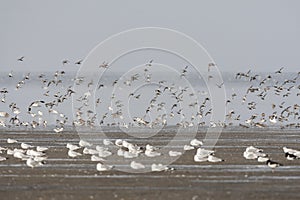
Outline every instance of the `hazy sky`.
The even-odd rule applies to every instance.
[[[2,0],[0,8],[0,70],[54,70],[61,69],[61,61],[66,58],[73,62],[85,57],[91,49],[103,40],[112,35],[125,30],[138,27],[153,26],[175,29],[192,37],[203,45],[211,55],[222,71],[233,71],[251,69],[258,71],[272,71],[284,65],[288,71],[300,71],[300,1],[296,0],[284,1],[268,0],[232,1],[190,1],[158,0],[144,1],[140,0],[132,1],[63,1],[59,0],[43,1],[21,1],[12,0],[6,1]],[[21,64],[16,61],[19,56],[25,56],[25,61]],[[72,65],[68,68],[76,67]]]

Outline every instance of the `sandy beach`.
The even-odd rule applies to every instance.
[[[300,132],[295,130],[289,131],[267,131],[261,130],[236,132],[232,131],[224,131],[221,135],[215,148],[217,155],[226,161],[219,163],[194,163],[193,158],[194,150],[188,151],[177,160],[169,166],[175,170],[161,172],[139,173],[130,173],[114,170],[106,172],[97,172],[95,162],[90,161],[89,157],[85,155],[79,158],[70,158],[67,154],[66,143],[78,143],[80,138],[76,132],[72,131],[60,134],[44,131],[25,132],[1,131],[0,146],[5,146],[11,148],[17,148],[20,144],[6,144],[6,138],[11,138],[34,145],[41,145],[50,147],[47,153],[48,158],[44,166],[33,168],[28,167],[25,163],[12,157],[0,163],[1,178],[0,185],[0,194],[7,199],[122,199],[171,199],[175,200],[186,199],[290,199],[299,199],[300,179],[300,160],[289,161],[285,157],[281,147],[288,145],[292,148],[297,148],[300,140]],[[252,145],[263,148],[272,158],[284,165],[273,170],[265,164],[243,158],[242,153],[246,147]],[[170,137],[166,134],[155,140],[150,142],[158,146]],[[203,137],[203,133],[199,132],[197,137]],[[118,133],[112,133],[114,137],[118,137]]]

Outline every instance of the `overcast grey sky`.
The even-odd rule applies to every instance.
[[[233,71],[251,69],[258,71],[272,71],[284,65],[288,71],[300,71],[300,1],[294,0],[286,1],[262,0],[241,1],[237,0],[217,1],[178,1],[170,0],[158,1],[154,0],[148,1],[137,0],[133,1],[63,1],[59,0],[43,1],[21,1],[12,0],[6,1],[2,0],[0,8],[0,70],[54,70],[61,69],[61,61],[66,58],[73,62],[85,57],[92,48],[108,37],[121,31],[133,28],[149,26],[155,26],[175,29],[192,37],[205,47],[218,65],[221,71]],[[21,64],[16,61],[19,56],[25,56],[25,61]]]

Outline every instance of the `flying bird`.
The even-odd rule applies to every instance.
[[[22,56],[16,60],[20,61],[18,62],[23,62],[25,57],[23,56]]]

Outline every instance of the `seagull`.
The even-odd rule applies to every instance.
[[[92,149],[85,147],[83,150],[83,154],[87,154],[94,155],[99,153],[97,150],[93,149]]]
[[[13,76],[13,71],[11,71],[8,75],[8,77],[12,78]]]
[[[247,159],[251,160],[258,159],[258,162],[263,162],[264,158],[268,156],[264,153],[263,154],[263,150],[255,147],[254,146],[250,146],[248,147],[247,147],[243,154],[243,156],[246,160]],[[269,160],[268,158],[266,161]]]
[[[80,140],[79,142],[79,146],[84,147],[89,147],[93,145],[88,142],[83,140]]]
[[[13,154],[13,157],[18,158],[24,160],[26,160],[30,158],[30,156],[29,155],[25,155],[23,152],[16,150],[15,150]]]
[[[222,87],[224,84],[224,82],[220,83],[222,84],[217,84],[215,85],[219,88],[223,88]]]
[[[133,161],[130,163],[130,167],[133,169],[138,169],[136,170],[140,169],[144,169],[145,167],[142,163],[138,163],[138,162]]]
[[[197,155],[194,155],[194,161],[197,162],[206,162],[208,160],[208,156],[199,155],[195,154]]]
[[[14,139],[8,138],[7,141],[7,143],[11,144],[15,143],[19,142],[18,141]]]
[[[109,65],[107,62],[103,62],[99,67],[100,68],[108,68],[108,64]]]
[[[80,65],[81,64],[83,60],[82,59],[76,62],[75,63],[76,65]]]
[[[203,142],[197,139],[194,139],[190,141],[190,145],[195,147],[199,147],[204,144],[203,143]]]
[[[214,152],[213,150],[209,150],[201,148],[198,148],[196,154],[195,156],[194,154],[194,161],[197,162],[203,162],[207,161],[212,162],[221,162],[225,160],[218,158],[214,156],[213,157]]]
[[[112,169],[113,167],[114,166],[107,165],[100,163],[99,162],[96,166],[97,171],[102,171],[100,172],[104,171],[108,171]]]
[[[69,61],[67,60],[63,60],[62,63],[64,65],[69,63]]]
[[[83,155],[80,153],[76,152],[72,150],[69,150],[68,152],[68,156],[73,158]]]
[[[255,153],[264,151],[261,149],[259,149],[253,146],[250,146],[246,148],[246,152],[250,152]]]
[[[214,153],[214,151],[213,150],[209,150],[202,148],[198,148],[196,154],[197,155],[202,156],[206,156],[207,158],[209,154],[210,155]]]
[[[208,73],[210,70],[210,68],[216,66],[216,64],[214,63],[208,63]]]
[[[110,140],[106,139],[104,139],[103,142],[104,145],[108,146],[113,144]]]
[[[67,143],[66,147],[70,150],[74,151],[75,150],[82,148],[80,147],[79,146],[68,143]]]
[[[147,66],[152,66],[152,64],[154,60],[153,59],[149,61],[146,65]]]
[[[104,162],[106,160],[96,155],[92,155],[91,157],[91,161],[102,162]]]
[[[139,154],[136,152],[132,152],[126,151],[122,149],[119,149],[118,154],[118,156],[121,156],[125,158],[133,158],[138,157]]]
[[[7,158],[5,157],[0,156],[0,162],[3,161],[7,160]]]
[[[23,62],[23,61],[25,57],[23,56],[22,56],[16,60],[20,61],[18,62]]]
[[[112,155],[112,152],[111,152],[106,149],[104,149],[101,151],[98,150],[98,156],[104,158],[105,158]]]
[[[184,145],[183,149],[186,151],[195,149],[195,147],[190,145]]]
[[[164,171],[168,170],[168,167],[165,165],[159,164],[155,164],[155,163],[151,165],[151,171],[155,172],[153,171],[159,172],[160,171]]]
[[[30,156],[36,157],[40,157],[45,155],[45,153],[33,150],[30,149],[26,151],[26,154]]]
[[[47,147],[37,146],[36,149],[36,151],[41,152],[47,151],[49,148]]]
[[[119,147],[122,147],[123,145],[123,140],[119,139],[118,138],[115,142],[115,145]]]
[[[268,157],[264,157],[258,156],[257,161],[260,162],[266,162],[270,159]]]
[[[56,133],[59,133],[63,131],[65,129],[63,127],[57,128],[59,127],[55,128],[52,130]]]
[[[171,157],[175,157],[183,155],[182,154],[182,152],[173,151],[169,151],[169,156]]]
[[[0,117],[8,118],[9,116],[10,115],[6,112],[0,111]]]
[[[40,166],[43,166],[44,165],[43,162],[40,162],[33,159],[35,158],[30,157],[32,158],[27,159],[26,161],[26,165],[32,168]]]
[[[145,154],[147,157],[156,157],[161,155],[161,153],[155,151],[150,149],[146,149]]]
[[[21,143],[21,148],[23,149],[27,149],[35,147],[34,146],[24,143]]]
[[[219,162],[223,162],[224,160],[220,158],[216,157],[212,155],[209,155],[207,159],[209,163],[210,162],[214,162],[212,163]]]
[[[293,149],[285,147],[283,147],[283,149],[284,153],[295,154],[299,154],[300,152],[300,151]]]
[[[280,68],[280,69],[275,72],[275,74],[281,74],[283,69],[285,68],[283,67]]]
[[[42,162],[42,164],[44,164],[43,161],[44,161],[48,158],[46,157],[41,156],[43,157],[37,157],[39,156],[33,158],[33,159],[38,162]]]

